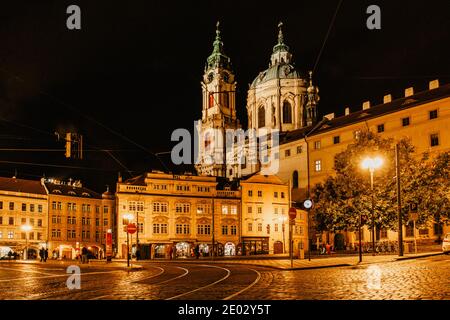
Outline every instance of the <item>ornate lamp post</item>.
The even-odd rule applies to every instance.
[[[22,225],[20,229],[26,233],[26,244],[24,254],[24,259],[27,260],[28,258],[28,235],[31,230],[32,230],[32,226],[30,225]]]
[[[126,222],[124,229],[125,233],[126,231],[127,239],[127,267],[131,266],[130,265],[130,250],[129,245],[130,241],[129,237],[128,226],[129,224],[134,218],[133,214],[125,214],[124,213],[123,218]]]
[[[373,255],[375,255],[375,225],[374,204],[374,197],[373,178],[375,169],[376,169],[380,168],[383,163],[383,159],[381,157],[377,157],[371,158],[372,157],[367,157],[362,161],[361,165],[363,169],[369,169],[370,174],[371,192],[371,211],[373,223],[372,230],[372,243]],[[361,238],[361,233],[360,235],[360,240]],[[361,225],[360,223],[360,227],[361,229]]]

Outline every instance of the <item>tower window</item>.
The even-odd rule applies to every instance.
[[[208,107],[211,108],[214,106],[214,96],[211,92],[209,95],[209,103]]]
[[[286,101],[284,101],[283,106],[283,123],[292,123],[292,109],[290,103]]]
[[[265,126],[265,110],[264,106],[260,106],[258,110],[258,127],[261,128]]]
[[[223,107],[229,108],[229,97],[228,92],[224,92],[223,95]]]

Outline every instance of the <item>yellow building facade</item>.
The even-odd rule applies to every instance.
[[[27,257],[25,253],[27,247],[28,259],[38,257],[39,249],[47,246],[48,238],[48,198],[46,189],[43,181],[38,181],[0,177],[0,258],[7,256],[10,251],[16,253],[22,258]]]
[[[134,234],[129,235],[129,242],[130,252],[134,257],[137,252],[137,238],[139,242],[139,257],[143,259],[156,258],[185,258],[192,257],[196,247],[201,256],[211,256],[214,249],[216,256],[224,255],[229,256],[239,254],[239,243],[240,191],[230,185],[221,185],[215,177],[202,177],[190,175],[175,175],[159,172],[150,172],[129,180],[117,183],[116,195],[117,200],[118,242],[118,255],[126,258],[127,246],[126,226],[130,223],[138,225],[138,231]]]
[[[92,256],[100,258],[105,257],[105,246],[106,232],[114,230],[115,204],[115,198],[113,194],[108,191],[102,194],[99,194],[89,189],[84,187],[79,183],[64,183],[57,181],[52,181],[45,184],[48,191],[48,230],[49,256],[56,259],[75,259],[77,255],[81,254],[82,248],[87,248]]]
[[[429,152],[431,156],[450,150],[450,84],[440,86],[438,81],[434,80],[429,83],[427,90],[415,93],[413,88],[405,89],[404,96],[394,100],[390,94],[384,95],[382,104],[371,106],[369,101],[365,102],[360,110],[352,112],[346,107],[343,116],[336,117],[332,114],[327,115],[314,128],[308,127],[293,132],[283,133],[280,138],[280,170],[278,174],[283,181],[293,180],[293,199],[300,201],[308,197],[308,184],[312,190],[316,184],[324,181],[327,177],[335,174],[334,167],[334,161],[335,155],[345,150],[347,146],[355,141],[359,132],[369,130],[379,134],[385,138],[392,138],[397,141],[403,138],[409,138],[414,146],[418,157],[425,152]],[[436,240],[441,232],[431,223],[429,228],[424,228],[416,231],[416,237],[419,241]],[[378,240],[396,240],[398,233],[388,230],[383,230]],[[404,230],[405,241],[410,242],[414,239],[414,231],[409,224]],[[352,243],[357,239],[352,233],[347,236],[346,243]],[[364,230],[363,239],[369,241],[371,237],[370,230]],[[450,226],[443,226],[443,234],[450,231]]]
[[[243,254],[247,255],[256,254],[280,254],[289,252],[289,214],[290,202],[289,185],[276,176],[268,176],[256,174],[248,178],[241,181],[242,201],[242,217],[241,221],[242,229],[242,234]],[[307,248],[307,225],[306,212],[297,209],[297,217],[295,220],[295,224],[292,228],[293,251],[294,255],[298,255],[301,250]]]

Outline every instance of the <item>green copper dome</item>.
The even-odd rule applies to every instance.
[[[216,27],[216,35],[215,39],[213,43],[213,51],[209,57],[207,59],[206,69],[214,68],[217,67],[222,68],[231,69],[231,61],[229,57],[224,53],[223,46],[224,46],[222,41],[221,38],[219,27],[219,22],[217,22]]]

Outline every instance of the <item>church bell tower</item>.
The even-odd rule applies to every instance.
[[[239,121],[236,116],[236,107],[235,100],[236,86],[235,75],[232,69],[231,60],[224,52],[220,29],[217,21],[216,30],[216,35],[213,45],[213,50],[206,63],[203,78],[201,82],[202,92],[202,118],[198,125],[199,137],[199,158],[196,167],[199,175],[221,176],[226,177],[226,164],[225,133],[227,129],[236,129],[240,127]]]

